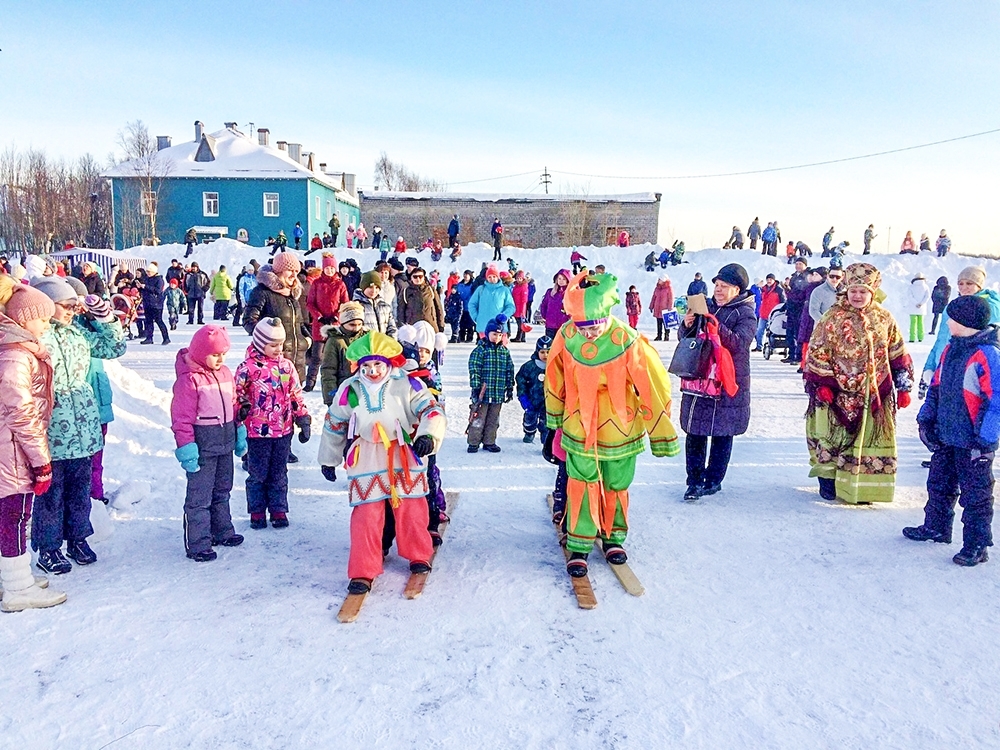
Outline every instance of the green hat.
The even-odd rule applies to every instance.
[[[590,275],[584,272],[574,277],[567,286],[563,300],[563,307],[574,323],[583,324],[606,319],[609,315],[612,308],[621,302],[617,288],[617,277],[609,273]]]
[[[372,331],[365,334],[351,344],[346,351],[346,356],[349,361],[360,363],[370,359],[378,359],[385,362],[391,366],[401,366],[406,361],[402,353],[402,347],[396,340],[378,331]]]

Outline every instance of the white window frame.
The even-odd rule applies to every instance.
[[[326,201],[327,214],[326,219],[328,223],[333,217],[333,206],[332,201]]]
[[[315,212],[315,216],[316,220],[321,220],[321,200],[320,196],[315,196],[314,198]]]
[[[140,207],[141,215],[146,216],[151,216],[156,214],[157,202],[157,191],[142,191],[140,198]]]
[[[219,192],[203,192],[203,215],[206,217],[218,217],[220,207]]]
[[[276,192],[265,192],[263,195],[263,217],[275,218],[280,216],[280,195]]]

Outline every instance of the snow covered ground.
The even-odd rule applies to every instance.
[[[916,404],[900,414],[900,471],[894,504],[849,508],[821,501],[807,470],[801,384],[792,367],[753,356],[753,416],[748,434],[737,439],[723,492],[694,505],[683,504],[684,459],[639,459],[627,549],[647,592],[640,599],[627,595],[599,557],[591,562],[598,609],[577,609],[544,500],[555,476],[536,444],[523,445],[517,403],[504,407],[499,454],[466,454],[463,436],[467,401],[466,344],[449,348],[443,372],[452,422],[440,459],[445,487],[461,496],[423,597],[402,599],[407,565],[393,554],[356,624],[340,625],[335,616],[345,594],[349,512],[344,481],[324,482],[314,459],[319,437],[294,449],[304,460],[290,467],[290,528],[250,531],[240,468],[231,504],[243,547],[218,549],[218,561],[198,565],[184,558],[180,517],[185,475],[173,457],[168,411],[175,353],[194,330],[182,324],[171,346],[131,346],[125,358],[107,367],[115,388],[117,418],[109,433],[105,474],[114,493],[109,536],[94,544],[100,562],[53,580],[70,595],[63,607],[0,617],[0,661],[4,666],[0,738],[11,748],[238,748],[321,747],[547,748],[974,747],[1000,743],[1000,718],[991,687],[1000,668],[1000,649],[994,643],[1000,561],[965,570],[950,562],[957,545],[914,544],[899,532],[922,519],[926,453],[915,436]],[[904,322],[902,302],[913,271],[954,279],[967,259],[873,256],[886,275],[887,304]],[[708,250],[688,253],[689,264],[668,271],[681,292],[697,269],[709,279],[722,263],[740,259],[755,278],[788,266],[749,252]],[[655,277],[640,268],[648,247],[583,249],[591,263],[604,262],[648,301]],[[555,270],[567,264],[568,249],[512,251],[540,281],[536,304]],[[232,268],[267,251],[216,243],[195,253],[205,268],[224,262]],[[468,248],[458,267],[477,269],[492,249]],[[234,344],[227,363],[235,368],[249,339],[241,330],[231,329]],[[168,246],[146,254],[168,262],[184,250]],[[530,343],[512,346],[516,366],[530,356]],[[317,424],[323,410],[316,392],[308,398]],[[930,347],[927,341],[912,348],[918,366]],[[1000,279],[1000,264],[985,262],[991,280]],[[667,360],[674,344],[654,344]],[[652,318],[645,314],[640,329],[652,331]]]

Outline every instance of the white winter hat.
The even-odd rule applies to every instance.
[[[435,331],[426,321],[421,320],[412,325],[415,333],[415,339],[413,343],[420,349],[425,349],[433,352],[435,340]]]
[[[26,270],[29,278],[42,277],[46,268],[46,264],[44,259],[37,255],[30,255],[26,258],[25,265]]]
[[[150,262],[145,269],[148,274],[154,274],[158,273],[158,264],[155,262]]]
[[[416,340],[416,332],[414,326],[408,325],[403,325],[398,327],[396,335],[397,342],[403,343],[414,344]]]
[[[445,349],[449,340],[446,334],[440,332],[435,334],[435,351],[443,352]]]

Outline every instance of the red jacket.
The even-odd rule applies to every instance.
[[[784,302],[784,294],[779,284],[776,283],[772,286],[764,286],[761,291],[760,318],[767,320],[775,307]]]
[[[322,239],[318,237],[314,237],[311,241],[311,249],[316,250],[322,249]]]
[[[511,287],[511,292],[515,308],[514,316],[520,318],[525,316],[528,298],[529,286],[526,281],[523,283],[516,283]]]
[[[395,252],[400,253],[405,253],[407,249],[406,243],[402,240],[398,240],[395,245]]]
[[[674,296],[670,280],[664,280],[660,279],[657,283],[650,300],[649,310],[655,317],[659,318],[664,310],[672,310],[674,306]]]
[[[346,286],[339,275],[329,276],[323,274],[311,282],[306,304],[308,310],[312,317],[311,335],[314,341],[322,341],[321,331],[323,318],[332,319],[328,323],[336,322],[339,314],[340,305],[350,300]]]

